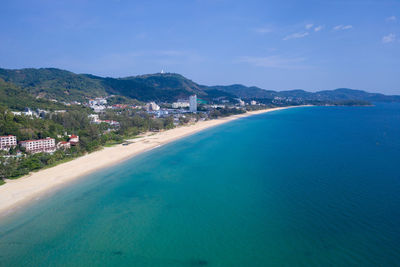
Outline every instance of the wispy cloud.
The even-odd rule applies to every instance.
[[[397,21],[397,17],[395,16],[389,16],[391,17],[387,17],[386,20],[386,21],[391,22],[396,22]]]
[[[296,57],[292,58],[284,57],[277,55],[273,55],[275,56],[257,57],[249,57],[251,56],[241,57],[238,62],[246,63],[258,67],[274,68],[287,69],[296,69],[305,68],[306,66],[302,64],[306,61],[306,58],[300,57]]]
[[[315,24],[306,24],[305,27],[307,30],[312,28],[314,25]]]
[[[273,29],[270,27],[259,27],[261,28],[257,28],[253,29],[253,31],[259,34],[267,34],[273,32]]]
[[[334,27],[333,26],[333,30],[337,31],[342,30],[348,30],[353,28],[353,26],[351,25],[338,25]]]
[[[318,32],[322,30],[323,28],[323,26],[321,25],[317,26],[314,28],[315,33],[316,32]]]
[[[389,34],[385,36],[383,36],[382,41],[382,43],[386,44],[389,43],[396,41],[396,35],[392,33]]]
[[[294,33],[287,36],[282,39],[285,40],[296,39],[303,38],[309,35],[309,33],[307,32],[297,32],[299,33]]]

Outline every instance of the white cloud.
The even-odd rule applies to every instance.
[[[332,29],[336,31],[341,30],[348,30],[353,28],[353,26],[351,25],[338,25],[336,26]]]
[[[314,28],[315,33],[316,32],[318,32],[322,30],[324,28],[322,27],[324,26],[320,25]]]
[[[314,25],[315,24],[306,24],[305,27],[307,30],[312,28]]]
[[[392,33],[389,34],[385,36],[383,36],[382,41],[382,43],[390,43],[395,41],[396,39],[396,35]]]
[[[387,17],[386,20],[386,21],[391,22],[396,22],[397,21],[397,17],[395,16],[389,16],[391,17]]]
[[[297,32],[299,33],[295,33],[287,36],[283,38],[283,40],[296,39],[303,38],[309,35],[309,33],[307,32]]]
[[[284,69],[298,69],[306,67],[307,66],[302,65],[303,62],[306,61],[306,58],[297,57],[295,58],[289,58],[276,55],[275,56],[257,57],[248,57],[250,56],[243,57],[239,59],[239,62],[242,62],[250,64],[257,67],[277,68]]]

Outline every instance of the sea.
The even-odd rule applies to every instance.
[[[201,132],[157,148],[114,166],[78,179],[64,187],[41,197],[0,220],[0,266],[248,266],[400,266],[400,104],[377,104],[367,107],[303,107],[283,110],[242,118]]]

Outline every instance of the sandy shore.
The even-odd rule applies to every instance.
[[[95,171],[115,164],[156,147],[214,126],[218,125],[240,118],[287,108],[285,107],[251,112],[219,119],[199,122],[192,125],[179,127],[174,129],[144,136],[130,141],[134,142],[128,146],[118,145],[111,147],[107,147],[101,150],[53,167],[35,172],[16,180],[7,180],[5,185],[0,186],[0,215],[8,214],[14,211],[17,207],[26,203],[42,194],[59,187],[73,180]]]

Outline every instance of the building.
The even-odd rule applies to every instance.
[[[102,121],[99,120],[99,115],[97,114],[91,114],[89,115],[88,116],[88,117],[92,123],[98,124]]]
[[[121,124],[117,121],[111,120],[100,120],[100,122],[103,122],[109,124],[110,126],[119,127],[120,125]]]
[[[58,143],[57,144],[57,149],[65,149],[63,150],[71,148],[71,143],[66,141],[62,141]]]
[[[0,136],[0,150],[9,150],[11,148],[15,148],[17,144],[17,141],[16,136],[10,135],[6,136]]]
[[[249,103],[252,105],[256,105],[257,103],[257,102],[253,100]]]
[[[46,139],[34,140],[20,141],[20,145],[26,149],[26,152],[31,153],[38,153],[42,152],[51,153],[56,151],[55,139],[53,138],[47,137]]]
[[[245,102],[243,100],[239,99],[238,100],[240,106],[245,106]]]
[[[26,107],[23,113],[23,114],[27,116],[31,116],[36,115],[34,113],[30,108]]]
[[[181,99],[176,102],[172,103],[172,108],[182,108],[189,107],[190,105],[188,100],[183,100]]]
[[[79,136],[72,134],[73,135],[69,135],[69,141],[71,145],[77,145],[79,142]]]
[[[189,108],[190,112],[197,112],[197,96],[195,95],[193,95],[189,97]]]
[[[160,106],[158,106],[155,102],[151,102],[146,105],[147,110],[152,111],[156,111],[160,110]]]

